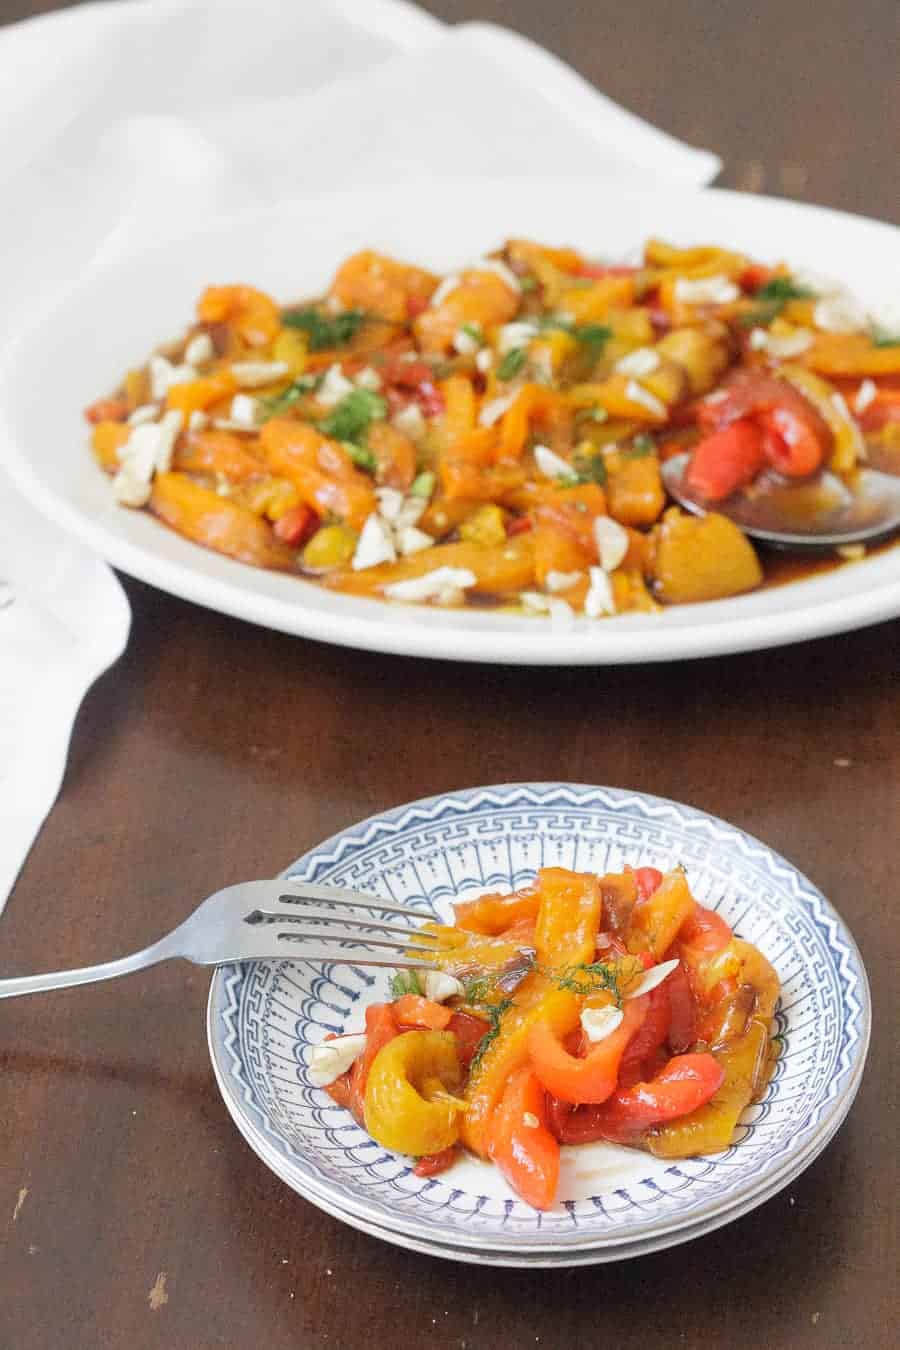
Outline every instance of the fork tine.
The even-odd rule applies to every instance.
[[[352,953],[336,953],[325,949],[312,948],[296,952],[287,949],[279,955],[285,959],[298,962],[340,964],[355,966],[386,968],[393,970],[421,970],[425,968],[431,968],[427,962],[414,962],[375,956],[361,957]]]
[[[363,937],[352,939],[315,932],[289,930],[277,933],[277,940],[282,941],[300,942],[308,940],[325,944],[335,943],[336,953],[321,959],[352,959],[349,954],[350,948],[375,948],[397,953],[401,957],[422,957],[429,964],[434,956],[434,950],[425,948],[416,948],[413,944],[401,945],[394,942],[373,938],[369,939]],[[311,959],[303,952],[304,959]]]
[[[257,923],[265,921],[283,923],[322,922],[326,924],[351,926],[352,921],[351,917],[332,913],[311,913],[304,910],[302,914],[293,915],[277,914],[271,911],[257,910],[246,918],[244,922]],[[365,931],[376,930],[431,944],[438,944],[438,935],[387,923],[382,923],[370,918],[359,918],[358,922],[353,926],[355,931]],[[331,935],[324,933],[317,934],[326,939]],[[342,938],[343,933],[333,935]]]
[[[377,897],[348,889],[310,884],[291,878],[271,882],[273,896],[289,904],[300,904],[325,901],[335,906],[357,909],[374,909],[384,913],[398,914],[410,918],[420,918],[435,922],[441,922],[434,913],[384,901]]]

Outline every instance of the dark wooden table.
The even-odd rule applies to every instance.
[[[126,581],[135,621],[127,655],[90,692],[77,723],[66,782],[1,921],[0,974],[87,963],[139,947],[178,921],[197,898],[232,880],[273,873],[327,834],[377,809],[429,793],[472,784],[550,777],[642,788],[711,809],[765,839],[813,877],[845,914],[863,951],[875,994],[876,1026],[867,1075],[849,1119],[822,1157],[785,1192],[731,1226],[681,1249],[595,1270],[520,1273],[458,1266],[386,1246],[325,1216],[281,1185],[237,1135],[216,1092],[207,1056],[203,1021],[208,975],[177,964],[114,984],[3,1005],[0,1051],[0,1350],[75,1350],[232,1347],[441,1347],[476,1350],[594,1346],[876,1347],[890,1343],[896,1169],[891,1114],[896,1065],[889,1012],[896,985],[897,927],[891,912],[896,883],[900,749],[897,626],[886,626],[786,650],[668,667],[563,671],[467,667],[353,653],[261,631]],[[726,159],[725,182],[897,219],[893,88],[897,64],[895,0],[733,3],[587,0],[434,1],[426,6],[445,19],[487,17],[505,21],[547,44],[624,104]],[[0,0],[0,20],[55,6]]]

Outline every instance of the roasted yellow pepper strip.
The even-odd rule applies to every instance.
[[[454,1035],[448,1032],[412,1031],[396,1037],[381,1048],[370,1067],[365,1094],[365,1122],[368,1133],[386,1149],[418,1156],[442,1151],[455,1143],[459,1135],[459,1119],[463,1104],[452,1095],[460,1086],[461,1074]]]
[[[651,1132],[647,1142],[650,1150],[656,1157],[677,1158],[721,1151],[730,1147],[735,1128],[744,1109],[760,1092],[770,1068],[768,1025],[754,1017],[743,1035],[715,1055],[725,1074],[725,1080],[713,1099],[706,1105],[691,1114]]]

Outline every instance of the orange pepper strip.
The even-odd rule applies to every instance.
[[[451,443],[471,433],[475,425],[475,395],[472,383],[465,375],[455,375],[442,382],[440,387],[445,400],[445,424],[448,437]]]
[[[272,473],[294,483],[304,501],[324,517],[330,513],[336,514],[358,531],[377,504],[371,478],[356,470],[348,454],[340,445],[325,438],[309,425],[285,418],[272,418],[261,427],[260,443],[263,454]]]
[[[625,1002],[623,1020],[615,1031],[598,1043],[582,1058],[569,1054],[549,1024],[538,1020],[531,1028],[528,1039],[528,1050],[533,1070],[545,1089],[561,1100],[577,1104],[596,1104],[606,1100],[616,1088],[619,1068],[627,1046],[644,1021],[648,1005],[643,997]]]
[[[392,1006],[394,1017],[399,1025],[436,1030],[446,1029],[453,1015],[450,1009],[432,1000],[416,994],[406,994],[395,1001]]]
[[[205,410],[214,404],[231,397],[237,390],[237,383],[230,371],[224,369],[210,375],[171,386],[166,395],[166,408],[182,411],[186,422],[192,412]]]
[[[587,963],[594,959],[602,908],[602,898],[599,878],[592,874],[579,874],[560,867],[542,868],[538,873],[537,884],[540,900],[536,930],[538,960],[551,967]]]
[[[197,315],[201,322],[227,322],[233,325],[242,338],[252,346],[264,346],[276,337],[281,327],[280,310],[274,300],[263,292],[246,285],[209,286],[201,296],[197,305]]]
[[[553,1205],[558,1185],[560,1164],[560,1146],[546,1125],[546,1096],[534,1074],[527,1067],[517,1071],[510,1079],[492,1119],[489,1134],[488,1153],[514,1190],[529,1204],[538,1209],[547,1210]]]
[[[456,926],[469,931],[487,935],[498,935],[522,919],[535,920],[541,898],[536,887],[530,886],[509,894],[488,894],[471,901],[458,902],[453,906]]]

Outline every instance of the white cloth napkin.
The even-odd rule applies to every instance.
[[[681,144],[615,105],[543,49],[498,27],[477,23],[448,28],[402,0],[133,0],[88,5],[0,30],[0,124],[5,130],[0,164],[0,281],[6,333],[33,319],[61,289],[96,264],[236,209],[337,189],[421,178],[508,174],[604,176],[616,182],[640,175],[695,186],[712,180],[721,165],[714,155]],[[0,908],[61,781],[72,721],[87,684],[122,650],[128,630],[127,605],[111,574],[46,528],[21,529],[23,515],[0,480],[0,579],[13,580],[17,603],[0,612]],[[27,694],[36,720],[26,725],[19,713]],[[80,453],[78,428],[73,428],[72,454]]]
[[[0,616],[0,912],[33,841],[57,795],[63,777],[72,726],[81,700],[92,683],[124,650],[131,622],[126,596],[110,569],[75,543],[64,538],[15,492],[5,475],[0,473]]]

